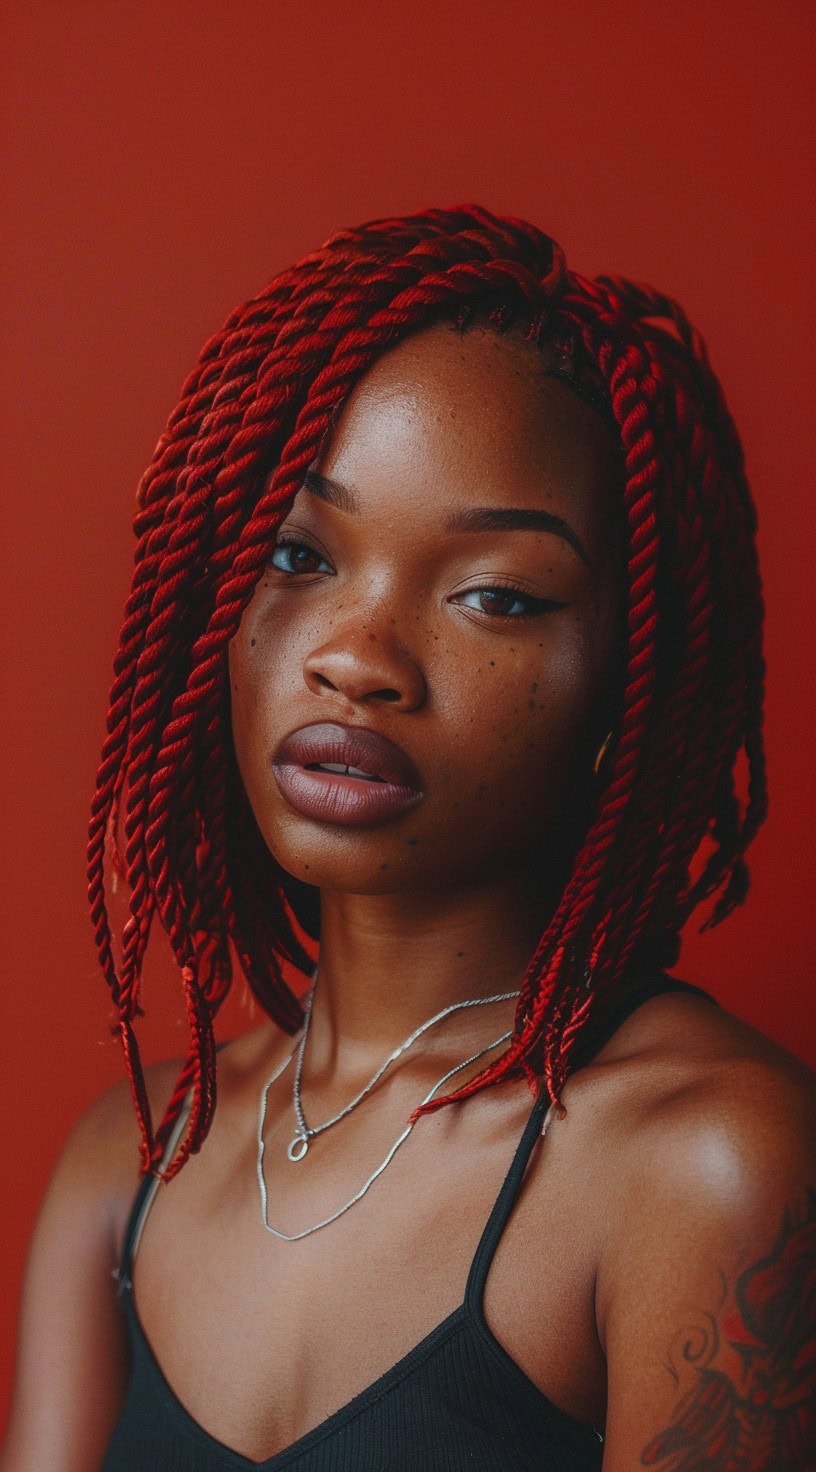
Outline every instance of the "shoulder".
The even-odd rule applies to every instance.
[[[800,1409],[813,1394],[813,1326],[808,1313],[816,1272],[816,1078],[801,1062],[754,1029],[697,995],[677,993],[656,997],[633,1013],[599,1055],[584,1093],[607,1108],[605,1196],[606,1221],[596,1287],[596,1318],[609,1370],[609,1467],[628,1466],[636,1455],[660,1463],[674,1451],[703,1458],[713,1446],[743,1435],[746,1446],[815,1432]],[[582,1111],[582,1095],[576,1087],[576,1107]]]
[[[0,1454],[0,1468],[24,1472],[100,1465],[125,1394],[130,1359],[114,1273],[120,1262],[126,1226],[140,1182],[140,1142],[129,1082],[125,1078],[92,1101],[71,1129],[49,1183],[30,1246],[22,1299],[15,1385],[5,1446]],[[270,1044],[269,1027],[263,1026],[221,1049],[218,1068],[219,1090],[218,1120],[234,1121],[251,1092],[251,1082]],[[144,1070],[153,1119],[159,1121],[176,1086],[182,1062],[172,1058]]]
[[[743,1192],[753,1184],[766,1192],[813,1168],[816,1145],[816,1074],[774,1041],[707,999],[693,993],[668,993],[652,998],[626,1020],[597,1059],[616,1102],[612,1115],[620,1130],[620,1156],[624,1189],[638,1190],[647,1171],[653,1188],[689,1190],[692,1178],[698,1189],[722,1196],[729,1186]]]
[[[697,1182],[713,1185],[718,1172],[734,1183],[737,1164],[742,1162],[741,1179],[759,1175],[764,1182],[788,1178],[792,1170],[808,1168],[814,1147],[816,1076],[805,1064],[763,1034],[696,992],[671,992],[651,997],[626,1018],[591,1062],[568,1080],[562,1095],[568,1115],[551,1133],[581,1135],[584,1149],[590,1146],[589,1131],[598,1132],[600,1114],[603,1155],[615,1173],[622,1202],[648,1178],[652,1187],[681,1185],[690,1170]]]
[[[113,1258],[118,1256],[127,1216],[140,1180],[139,1134],[129,1081],[123,1078],[95,1098],[79,1117],[67,1137],[49,1184],[41,1215],[47,1219],[69,1213],[75,1229],[89,1234],[97,1243],[104,1239]],[[146,1086],[154,1118],[160,1117],[170,1097],[181,1065],[180,1060],[167,1060],[149,1066],[145,1071]]]
[[[614,1163],[617,1231],[631,1241],[638,1236],[638,1223],[653,1218],[662,1209],[689,1226],[692,1220],[719,1221],[749,1232],[752,1221],[763,1226],[772,1212],[816,1185],[816,1075],[799,1060],[751,1026],[694,993],[669,993],[652,998],[628,1018],[599,1055],[591,1071],[595,1100],[603,1098],[608,1120],[606,1146]]]
[[[14,1394],[1,1466],[20,1470],[99,1465],[124,1395],[128,1363],[123,1323],[117,1300],[113,1271],[118,1264],[124,1227],[139,1178],[138,1134],[128,1084],[123,1082],[104,1092],[86,1109],[69,1134],[46,1191],[29,1250],[22,1298]],[[164,1108],[178,1065],[164,1064],[150,1070],[147,1089],[156,1108]]]
[[[140,1138],[129,1080],[124,1076],[92,1101],[70,1130],[50,1180],[40,1218],[70,1219],[73,1232],[97,1243],[104,1240],[115,1264],[119,1257],[127,1221],[140,1181]],[[245,1110],[247,1099],[252,1098],[257,1073],[265,1059],[286,1046],[286,1037],[269,1021],[220,1046],[218,1053],[218,1109],[219,1121]],[[183,1059],[172,1058],[149,1065],[145,1070],[145,1082],[154,1123],[159,1122],[179,1080]]]

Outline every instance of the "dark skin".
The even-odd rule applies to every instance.
[[[534,346],[487,331],[440,328],[414,338],[380,360],[354,392],[319,469],[322,476],[353,492],[360,506],[355,516],[302,489],[278,535],[299,545],[278,548],[245,614],[231,656],[233,732],[242,777],[264,836],[285,869],[321,888],[321,999],[313,1020],[318,1056],[329,1016],[341,1036],[365,1039],[373,1057],[447,1002],[517,986],[546,920],[547,873],[563,860],[555,820],[581,777],[585,785],[610,720],[598,698],[617,650],[619,589],[614,523],[616,465],[608,432],[592,409],[541,369],[547,360]],[[373,726],[405,747],[424,778],[426,797],[410,814],[375,828],[345,829],[306,818],[290,809],[271,776],[269,757],[284,735],[320,719]],[[473,507],[544,507],[558,514],[578,536],[588,559],[553,532],[526,530],[444,532],[450,511]],[[527,594],[483,597],[478,590],[503,580]],[[483,1018],[488,1037],[498,1018]]]
[[[241,772],[265,839],[287,871],[321,887],[322,927],[319,987],[302,1085],[308,1118],[320,1121],[344,1106],[398,1041],[447,1003],[517,988],[553,904],[571,814],[592,781],[592,760],[609,727],[609,696],[620,655],[622,572],[614,509],[619,492],[617,451],[603,422],[568,388],[544,375],[539,350],[515,337],[436,326],[384,355],[354,390],[316,471],[356,496],[357,516],[304,487],[278,534],[302,546],[276,552],[246,611],[230,654],[234,738]],[[539,1390],[587,1426],[606,1427],[604,1472],[647,1466],[769,1470],[767,1424],[747,1434],[737,1412],[757,1394],[733,1345],[740,1284],[757,1282],[758,1263],[779,1256],[770,1291],[799,1301],[810,1183],[816,1181],[813,1078],[802,1065],[736,1019],[694,996],[660,996],[642,1006],[563,1090],[566,1111],[540,1140],[489,1274],[483,1311],[492,1332]],[[258,1093],[292,1044],[266,1021],[219,1055],[219,1108],[204,1147],[153,1203],[134,1268],[135,1301],[158,1360],[182,1403],[211,1435],[256,1462],[286,1448],[382,1374],[461,1302],[471,1257],[533,1103],[525,1082],[501,1086],[424,1118],[366,1197],[330,1227],[290,1244],[262,1231],[254,1169]],[[29,1267],[15,1409],[2,1472],[88,1472],[97,1466],[121,1404],[128,1359],[111,1277],[136,1182],[136,1134],[125,1086],[99,1099],[72,1134],[42,1212]],[[450,1067],[512,1025],[513,1001],[456,1012],[413,1047],[367,1100],[293,1166],[284,1157],[294,1127],[290,1070],[270,1090],[265,1140],[271,1222],[292,1233],[337,1209],[380,1161],[423,1094]],[[407,749],[423,776],[425,799],[395,821],[348,830],[291,811],[270,774],[271,751],[292,729],[322,719],[375,727]],[[709,1331],[721,1413],[738,1426],[736,1461],[723,1461],[716,1431],[677,1407],[706,1390],[701,1364],[675,1348],[701,1322]],[[586,551],[545,531],[447,532],[443,524],[452,507],[544,508],[563,519]],[[788,1315],[783,1335],[771,1313],[758,1327],[781,1341],[761,1361],[778,1430],[808,1330]],[[556,605],[519,618],[515,596],[481,596],[503,582]],[[166,1103],[176,1063],[153,1068],[149,1083],[156,1110]],[[757,1335],[757,1322],[741,1304],[743,1333]],[[679,1460],[684,1436],[697,1461]],[[62,1264],[55,1302],[53,1261]]]

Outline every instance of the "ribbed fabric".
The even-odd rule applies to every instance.
[[[285,1472],[486,1472],[600,1472],[603,1453],[603,1435],[561,1411],[531,1382],[490,1331],[482,1311],[485,1283],[495,1250],[514,1203],[547,1108],[546,1095],[536,1101],[470,1267],[464,1302],[401,1360],[332,1416],[272,1458],[258,1463],[236,1453],[209,1435],[184,1409],[165,1380],[139,1322],[132,1294],[131,1267],[133,1250],[151,1194],[151,1177],[142,1182],[131,1212],[120,1271],[120,1287],[132,1354],[132,1370],[127,1395],[100,1472]],[[633,1011],[651,997],[671,990],[710,995],[661,971],[628,990],[620,1003],[582,1040],[581,1066],[586,1064]]]

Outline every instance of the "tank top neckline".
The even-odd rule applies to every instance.
[[[537,1386],[494,1335],[484,1315],[484,1291],[494,1252],[511,1212],[550,1104],[543,1089],[535,1100],[472,1259],[462,1301],[392,1365],[340,1407],[273,1456],[257,1462],[230,1447],[206,1430],[184,1406],[166,1377],[141,1322],[133,1293],[131,1260],[144,1219],[142,1208],[159,1183],[155,1177],[145,1176],[136,1195],[127,1228],[118,1277],[120,1292],[135,1340],[181,1431],[235,1472],[278,1472],[367,1410],[413,1372],[448,1339],[466,1327],[472,1327],[485,1348],[517,1382],[520,1393],[542,1407],[549,1417],[598,1446],[604,1440],[601,1432],[560,1408]],[[641,1002],[668,991],[693,992],[713,1001],[709,993],[662,972],[628,991],[624,1000],[592,1028],[592,1036],[582,1039],[581,1067],[601,1049],[621,1023]]]
[[[495,1336],[484,1318],[483,1301],[488,1272],[495,1249],[513,1205],[523,1175],[539,1134],[549,1101],[544,1092],[536,1098],[473,1257],[462,1301],[390,1367],[335,1411],[288,1446],[263,1461],[255,1461],[229,1447],[206,1430],[185,1407],[167,1379],[143,1327],[134,1298],[129,1252],[121,1276],[121,1292],[131,1323],[151,1370],[160,1382],[178,1420],[187,1433],[233,1467],[248,1472],[275,1472],[367,1409],[413,1371],[448,1338],[466,1324],[472,1325],[485,1345],[517,1379],[523,1392],[534,1395],[559,1417],[583,1428],[589,1436],[599,1440],[600,1434],[554,1405],[535,1385]]]

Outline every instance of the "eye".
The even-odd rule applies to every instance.
[[[472,597],[480,601],[464,605],[493,617],[509,617],[515,619],[535,616],[540,613],[566,607],[565,603],[553,600],[537,598],[512,585],[501,585],[497,584],[468,590],[457,597],[457,601]]]
[[[270,559],[269,566],[288,574],[311,573],[321,570],[311,564],[312,558],[329,566],[319,553],[309,545],[292,537],[288,538],[280,537]]]

